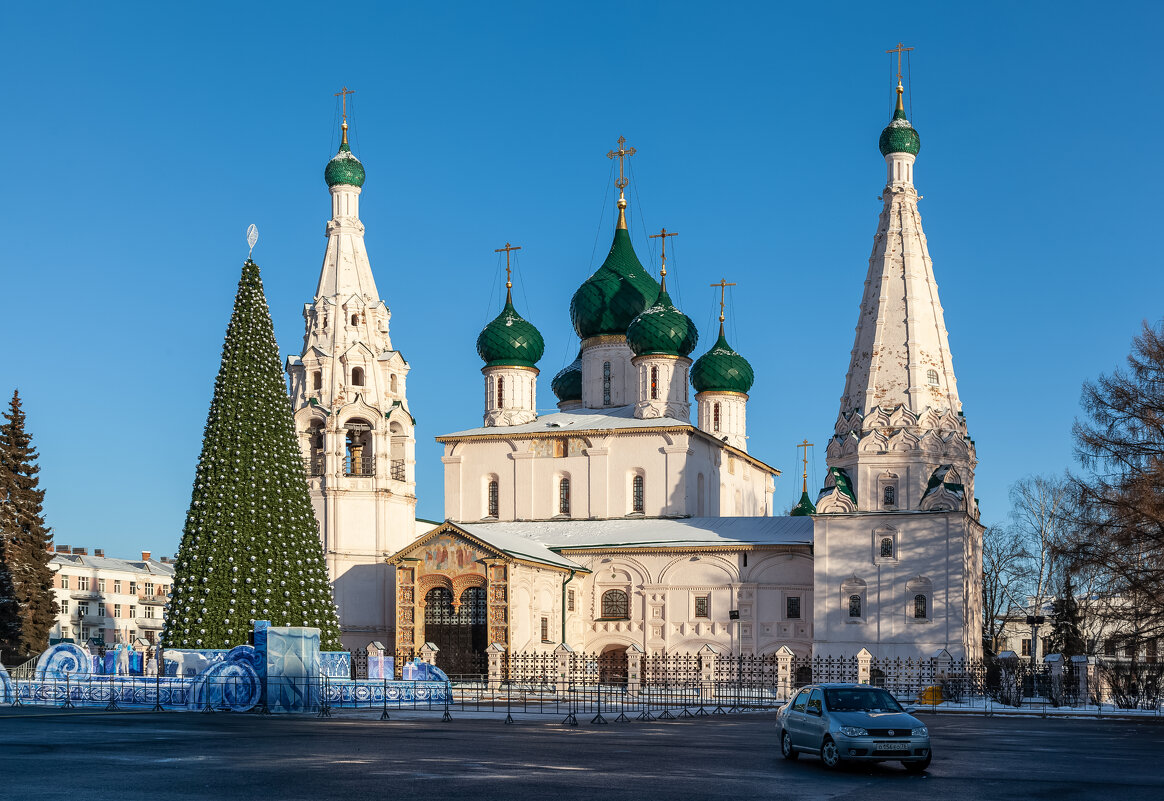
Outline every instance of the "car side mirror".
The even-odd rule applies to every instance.
[[[904,708],[905,713],[912,715],[917,713],[920,710],[915,706],[908,706]]]

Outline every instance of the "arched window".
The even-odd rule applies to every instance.
[[[888,485],[883,488],[883,504],[886,506],[892,506],[896,504],[896,491],[894,485]]]
[[[632,480],[632,512],[643,514],[645,508],[644,491],[645,484],[643,475],[635,475]]]
[[[312,382],[313,390],[322,390],[322,371],[318,370],[313,372]]]
[[[914,596],[914,619],[926,619],[928,616],[928,600],[925,594],[918,594]]]
[[[504,408],[504,376],[498,376],[497,381],[497,408]]]
[[[351,326],[357,326],[359,322],[359,315],[354,313],[351,317]]]
[[[601,596],[601,618],[608,619],[624,620],[629,619],[629,601],[627,593],[621,590],[608,590]]]
[[[927,380],[930,385],[935,385],[935,386],[939,384],[939,379],[937,371],[933,369],[929,369],[927,372]]]
[[[496,518],[499,516],[499,484],[497,480],[489,480],[487,490],[487,517]]]
[[[611,362],[603,362],[603,405],[611,405]]]
[[[883,558],[893,558],[894,552],[893,541],[891,537],[885,537],[881,539],[880,546],[880,556]]]
[[[397,378],[396,374],[392,374],[390,377],[390,391],[393,393],[397,393],[398,389]]]
[[[657,366],[651,366],[650,383],[650,398],[653,400],[658,399],[658,393],[659,387],[658,383],[659,379],[658,368]]]
[[[353,367],[352,372],[352,384],[355,386],[364,386],[364,370],[360,367]]]
[[[721,430],[721,407],[719,402],[713,404],[713,431],[717,432]]]
[[[374,461],[372,447],[372,426],[364,420],[354,419],[346,423],[346,457],[345,474],[350,475],[372,475],[374,471]]]
[[[850,618],[860,618],[862,615],[862,597],[858,594],[853,594],[849,596],[848,603],[848,613]]]
[[[570,515],[570,479],[564,476],[559,483],[559,515]]]

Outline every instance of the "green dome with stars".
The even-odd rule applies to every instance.
[[[754,381],[753,368],[747,360],[733,349],[727,342],[721,325],[719,337],[714,346],[706,353],[696,360],[691,370],[691,383],[697,392],[735,392],[747,394]]]
[[[477,353],[486,363],[486,367],[509,366],[534,367],[544,352],[544,342],[542,336],[535,326],[520,316],[513,305],[508,292],[506,302],[501,313],[483,329],[477,340]]]

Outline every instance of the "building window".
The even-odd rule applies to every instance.
[[[652,400],[658,399],[658,385],[659,375],[657,366],[652,366],[650,374],[650,396]]]
[[[134,618],[136,617],[136,605],[129,605],[129,617]]]
[[[544,643],[552,642],[549,638],[549,619],[546,617],[542,617],[540,621],[541,640]]]
[[[143,611],[144,617],[151,620],[154,616],[154,611],[155,611],[153,606],[144,606]]]
[[[122,609],[120,604],[114,604],[114,612],[113,616],[116,618],[120,618]]]
[[[154,585],[151,581],[144,584],[144,591],[145,595],[150,596],[154,595]]]
[[[313,372],[312,385],[313,383],[313,390],[322,390],[322,372],[318,370]]]
[[[394,373],[390,377],[390,390],[393,394],[397,393],[398,389],[397,377]]]
[[[105,583],[106,585],[105,579],[98,578],[97,582],[98,586],[98,590],[100,593],[104,593],[106,588]]]
[[[939,382],[939,379],[937,371],[933,369],[929,369],[927,372],[927,380],[930,385],[938,386]]]
[[[354,386],[364,386],[365,381],[363,368],[359,367],[354,367],[352,370],[352,382]]]
[[[495,518],[499,517],[499,484],[497,480],[492,480],[488,482],[487,499],[487,516]]]
[[[632,480],[632,512],[637,513],[644,513],[645,506],[644,499],[644,477],[641,475],[635,475]]]
[[[89,603],[78,603],[78,614],[80,618],[88,617],[89,613]]]
[[[85,576],[79,576],[77,584],[78,584],[77,589],[81,591],[88,591],[90,587],[89,577]]]
[[[569,589],[567,595],[567,611],[574,612],[576,604],[575,597],[575,592],[573,589]]]
[[[850,618],[860,618],[862,615],[862,597],[858,594],[851,594],[848,599],[848,613]]]
[[[611,362],[603,362],[603,405],[611,405]]]
[[[894,506],[896,503],[896,491],[894,485],[888,485],[883,488],[883,505],[888,506]]]
[[[619,590],[609,590],[603,593],[601,600],[601,618],[606,619],[624,620],[629,619],[629,600],[626,592]]]
[[[500,375],[497,379],[497,408],[503,408],[505,403],[504,400],[504,377]]]
[[[880,554],[881,558],[893,558],[894,554],[893,541],[891,537],[882,537],[880,544]]]
[[[710,618],[710,595],[697,596],[694,600],[694,616],[697,618]]]
[[[60,587],[63,589],[69,589],[70,581],[69,582],[70,577],[65,574],[61,574],[60,579]]]
[[[570,515],[570,478],[562,478],[559,483],[559,515]]]
[[[129,594],[135,594],[137,591],[137,587],[136,582],[130,581],[128,590]]]
[[[924,619],[928,618],[928,604],[927,597],[923,594],[917,594],[914,598],[914,619]]]
[[[122,584],[121,580],[114,580],[113,585],[113,593],[121,593],[121,584]]]
[[[351,317],[351,326],[357,326],[359,322],[359,318],[358,314],[353,314]]]
[[[1031,647],[1032,643],[1030,639],[1021,639],[1021,655],[1028,657],[1031,655]]]
[[[59,601],[61,615],[62,614],[67,615],[69,612],[69,601],[66,599]]]
[[[721,430],[721,407],[719,402],[713,404],[713,431],[717,432]]]
[[[790,596],[786,598],[786,619],[800,619],[801,615],[801,598],[798,596]]]

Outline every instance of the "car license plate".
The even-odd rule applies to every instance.
[[[882,751],[908,751],[910,747],[909,742],[878,742],[876,745],[876,749]]]

